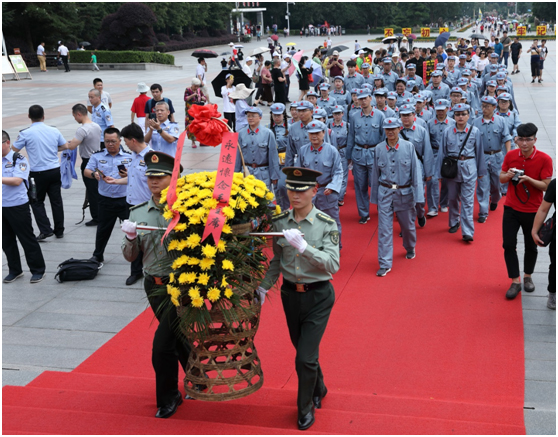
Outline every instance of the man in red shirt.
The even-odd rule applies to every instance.
[[[506,298],[513,300],[522,289],[518,258],[516,249],[517,243],[517,234],[521,226],[524,236],[525,251],[524,260],[524,272],[523,289],[527,292],[533,292],[535,287],[531,278],[537,259],[537,247],[531,235],[531,231],[537,211],[543,200],[543,193],[547,188],[553,173],[553,164],[550,156],[536,149],[535,144],[537,140],[536,135],[538,129],[533,123],[528,123],[518,126],[515,140],[519,149],[508,152],[505,157],[500,175],[500,182],[504,184],[510,182],[504,208],[503,225],[503,240],[504,256],[508,272],[508,276],[512,279],[512,283],[506,294]],[[523,171],[524,175],[518,175]]]
[[[343,62],[339,57],[339,52],[337,51],[333,51],[332,57],[331,57],[327,66],[327,70],[329,70],[330,76],[331,77],[333,78],[337,76],[344,76],[344,66]]]
[[[134,118],[137,117],[136,123],[140,126],[145,134],[145,121],[146,115],[145,110],[146,102],[151,99],[147,95],[149,88],[144,82],[139,82],[136,91],[140,93],[140,95],[134,99],[131,109],[131,122],[134,123]]]

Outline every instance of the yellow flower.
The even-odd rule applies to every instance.
[[[276,205],[276,206],[275,210],[274,215],[277,215],[281,213],[281,209],[280,205]]]
[[[274,194],[272,192],[268,191],[265,195],[265,199],[268,200],[273,200],[274,196]]]
[[[173,250],[177,250],[178,249],[178,245],[179,241],[177,240],[171,240],[168,245],[167,250],[169,251]]]
[[[181,284],[191,283],[195,283],[197,278],[197,274],[194,272],[190,272],[186,273],[183,273],[179,276],[178,281]]]
[[[212,302],[214,302],[218,300],[220,296],[221,291],[219,289],[215,287],[212,287],[208,290],[207,295],[208,299]]]
[[[221,287],[224,288],[225,288],[229,285],[227,281],[226,282],[226,278],[224,274],[222,277]]]
[[[217,206],[219,202],[214,198],[208,198],[210,199],[205,199],[202,203],[203,207],[208,209],[212,209],[216,207]]]
[[[234,271],[234,265],[230,260],[226,260],[226,259],[222,261],[222,268],[225,270],[229,270]]]
[[[257,187],[265,189],[267,189],[266,183],[260,180],[254,178],[254,183],[256,186]]]
[[[203,258],[200,262],[200,268],[203,270],[208,270],[215,262],[215,260],[210,258]]]
[[[165,213],[164,211],[163,216],[165,219],[166,220],[171,220],[174,216],[174,215],[173,211],[165,209]]]
[[[202,249],[202,251],[203,255],[207,258],[214,258],[216,254],[217,250],[218,249],[214,246],[210,244],[206,244]]]
[[[256,208],[260,205],[259,204],[254,198],[250,198],[248,201],[248,202],[252,207]]]
[[[168,188],[161,192],[160,201],[161,204],[164,204],[166,201],[167,196]]]
[[[177,307],[181,306],[180,305],[180,303],[177,298],[171,297],[171,302]]]
[[[169,276],[169,281],[170,283],[174,283],[175,281],[175,277],[174,273],[170,273]]]
[[[187,246],[187,241],[183,239],[178,242],[178,247],[176,248],[180,251],[184,250]]]
[[[176,298],[178,298],[180,295],[180,290],[176,287],[173,286],[169,284],[167,284],[167,293],[172,296]]]
[[[258,197],[263,198],[266,194],[266,190],[263,189],[258,187],[254,191],[254,195]]]
[[[238,198],[236,204],[236,209],[240,209],[243,212],[245,212],[246,207],[248,206],[247,202],[243,199],[242,198]]]
[[[174,231],[179,232],[186,230],[187,226],[187,224],[185,223],[179,223],[174,227]]]
[[[189,257],[187,261],[187,264],[190,265],[198,265],[200,264],[200,260],[194,257]]]
[[[189,288],[188,294],[191,300],[192,299],[199,298],[200,296],[200,291],[198,287],[196,286]]]
[[[222,232],[226,234],[230,234],[232,233],[232,229],[229,225],[225,223],[223,227],[223,228]]]
[[[189,235],[186,241],[187,241],[187,247],[192,249],[198,246],[201,240],[201,236],[200,236],[197,234],[194,233]]]
[[[201,218],[196,216],[193,216],[189,218],[189,224],[194,225],[200,224],[201,222]]]
[[[223,213],[227,219],[233,219],[235,216],[234,209],[229,206],[227,206],[222,209]]]
[[[221,252],[225,252],[226,250],[226,242],[222,240],[219,240],[217,247],[218,251]]]
[[[210,277],[208,274],[204,273],[200,273],[198,277],[198,284],[203,285],[207,285],[210,278]]]
[[[227,288],[224,293],[227,298],[230,299],[230,297],[234,294],[230,288]]]
[[[233,209],[235,209],[237,205],[237,203],[236,199],[235,199],[231,197],[229,201],[229,207]],[[225,214],[226,216],[226,213]]]
[[[197,308],[201,308],[204,304],[204,300],[202,297],[199,297],[192,299],[192,306]]]
[[[185,179],[184,177],[177,179],[177,185],[176,183],[177,189],[183,187],[185,184]]]
[[[177,270],[179,268],[183,265],[187,263],[189,263],[189,257],[185,255],[183,255],[174,261],[173,262],[171,267],[173,270]]]

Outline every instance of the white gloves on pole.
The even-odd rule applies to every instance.
[[[256,289],[256,293],[258,297],[258,299],[261,303],[261,305],[263,305],[265,301],[266,293],[267,295],[268,290],[266,290],[262,287],[261,286]]]
[[[126,219],[122,223],[121,227],[122,231],[126,234],[129,240],[134,240],[137,236],[136,223],[130,221]]]
[[[284,236],[287,241],[301,253],[303,253],[307,247],[307,243],[302,236],[302,233],[297,229],[288,229],[283,231]]]

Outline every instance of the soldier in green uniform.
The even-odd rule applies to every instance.
[[[281,297],[291,340],[297,351],[295,361],[298,378],[298,427],[302,430],[308,429],[315,421],[314,410],[321,408],[321,403],[327,392],[319,362],[319,345],[325,330],[335,299],[334,289],[330,281],[339,268],[339,232],[335,220],[317,209],[311,201],[318,191],[316,179],[320,176],[320,172],[304,168],[287,167],[282,170],[286,175],[286,186],[292,209],[273,217],[273,231],[283,232],[283,236],[275,239],[273,245],[274,256],[268,271],[257,292],[263,305],[267,291],[278,281],[280,273],[284,274],[281,290]]]
[[[167,418],[173,415],[183,400],[178,387],[178,363],[185,369],[190,351],[190,346],[175,335],[175,327],[177,316],[176,311],[159,312],[159,308],[166,296],[153,294],[158,288],[167,284],[171,271],[169,257],[164,245],[159,244],[164,230],[153,231],[137,229],[137,226],[150,226],[166,228],[169,222],[163,218],[163,206],[159,203],[162,190],[169,187],[175,159],[166,153],[150,151],[145,156],[147,182],[152,195],[150,200],[130,208],[130,218],[122,223],[122,231],[126,233],[121,248],[126,261],[134,261],[140,252],[143,253],[143,266],[145,275],[144,286],[150,305],[159,321],[153,340],[152,361],[156,377],[157,418]]]

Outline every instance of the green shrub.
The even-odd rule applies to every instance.
[[[95,51],[98,63],[156,63],[174,65],[174,56],[172,55],[154,52],[138,51]],[[89,63],[91,58],[91,52],[89,51],[72,50],[70,53],[70,62],[75,63]]]

